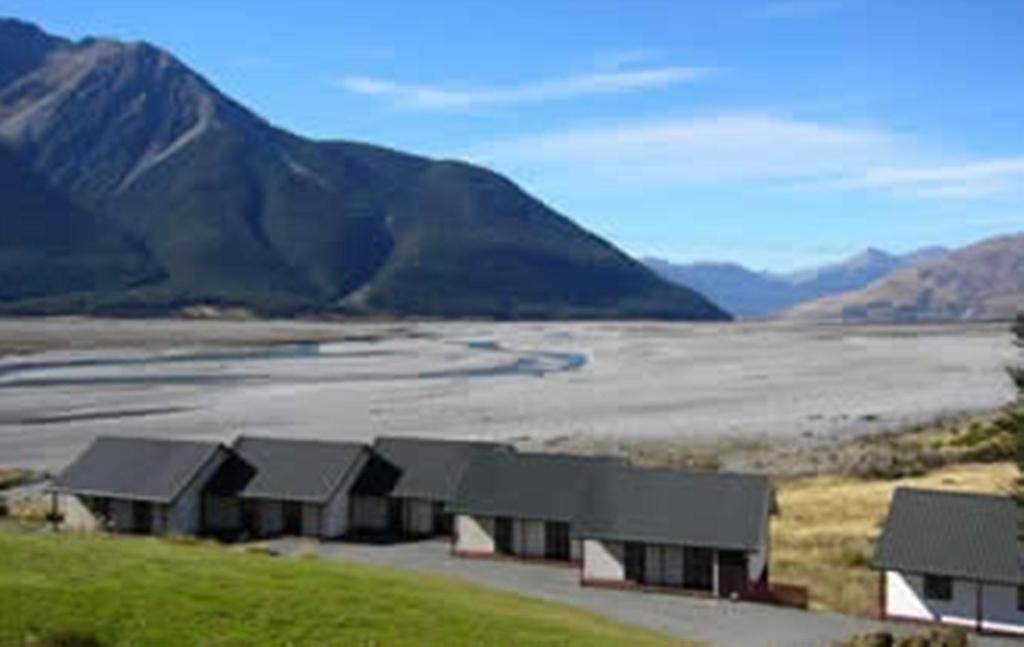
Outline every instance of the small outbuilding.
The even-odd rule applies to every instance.
[[[900,488],[895,491],[873,564],[880,571],[879,608],[883,618],[930,622],[966,627],[982,632],[1024,634],[1024,552],[1018,533],[1019,508],[1011,497]]]
[[[497,443],[405,437],[380,437],[373,443],[373,454],[353,490],[352,507],[353,529],[358,533],[396,537],[425,537],[452,534],[452,516],[446,509],[452,500],[466,468],[479,457],[494,452],[513,452],[513,447]]]
[[[614,466],[604,469],[593,479],[572,535],[583,544],[582,584],[624,587],[665,587],[719,596],[743,598],[768,589],[769,521],[776,508],[773,490],[767,478],[760,476]]]
[[[231,447],[232,457],[211,483],[206,495],[205,525],[208,532],[222,534],[242,533],[255,538],[285,534],[325,538],[340,537],[348,532],[350,515],[350,490],[370,457],[370,449],[365,445],[357,443],[240,436]]]
[[[106,530],[114,532],[146,534],[197,534],[203,527],[203,491],[228,458],[229,451],[219,443],[128,437],[98,437],[82,454],[54,479],[51,490],[54,517],[61,528],[81,530]]]
[[[625,462],[617,459],[531,453],[493,453],[479,458],[467,468],[449,509],[455,516],[454,553],[465,556],[504,556],[578,563],[583,558],[581,541],[572,539],[572,526],[579,521],[586,494],[601,474]]]

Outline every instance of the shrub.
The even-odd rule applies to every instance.
[[[45,635],[37,639],[28,639],[25,644],[35,647],[102,647],[103,644],[96,635],[87,632],[59,630]]]

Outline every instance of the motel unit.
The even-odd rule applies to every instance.
[[[1011,497],[902,488],[895,491],[873,564],[880,571],[879,610],[884,618],[959,626],[982,632],[1024,635],[1024,549],[1019,538],[1021,509]]]

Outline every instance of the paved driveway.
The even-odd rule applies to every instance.
[[[458,558],[451,556],[447,542],[429,541],[382,546],[344,543],[318,543],[291,539],[279,539],[269,543],[272,549],[285,554],[314,547],[322,557],[453,576],[491,587],[583,608],[625,623],[641,626],[665,634],[727,647],[828,645],[836,639],[885,627],[882,623],[834,614],[816,613],[752,604],[669,595],[620,591],[579,587],[576,569],[513,562]],[[986,646],[1022,644],[985,637],[974,644]],[[888,627],[900,634],[915,630],[905,625]]]

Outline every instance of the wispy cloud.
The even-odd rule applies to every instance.
[[[569,99],[587,95],[612,94],[667,87],[697,81],[714,73],[710,68],[671,66],[653,68],[592,73],[510,86],[472,89],[426,85],[406,84],[387,79],[363,76],[347,76],[331,83],[351,93],[383,98],[402,108],[422,110],[454,110],[485,106],[542,102]]]
[[[795,19],[815,17],[834,13],[843,9],[845,4],[844,0],[777,0],[765,4],[756,8],[752,13],[758,17],[777,19]]]
[[[741,113],[597,126],[487,142],[467,152],[468,157],[491,165],[534,169],[541,173],[585,175],[584,180],[621,183],[636,187],[688,184],[732,183],[749,188],[766,186],[799,191],[882,191],[903,197],[970,200],[1019,190],[1024,178],[1024,157],[961,162],[936,159],[915,141],[884,129],[847,126],[754,113]]]

